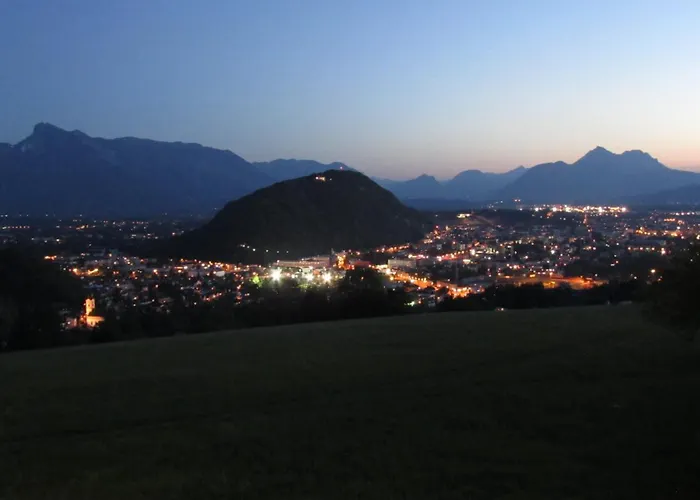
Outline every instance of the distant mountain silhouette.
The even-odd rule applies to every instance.
[[[232,152],[179,142],[169,143],[128,137],[116,139],[93,138],[79,131],[70,132],[45,123],[34,126],[33,134],[14,146],[4,144],[0,146],[0,213],[9,213],[73,215],[82,214],[104,216],[148,216],[165,213],[183,214],[212,212],[227,202],[273,182],[271,178]]]
[[[393,183],[389,182],[385,183],[386,188],[393,192],[401,200],[420,198],[444,198],[446,194],[444,186],[435,177],[424,174],[416,178],[405,181],[395,182]]]
[[[356,171],[342,163],[323,164],[312,160],[277,160],[252,164],[230,151],[211,148],[192,143],[164,142],[129,137],[114,139],[93,138],[80,131],[67,131],[47,123],[35,125],[32,135],[15,145],[0,143],[0,213],[69,216],[145,217],[163,214],[179,215],[212,213],[226,203],[281,180],[288,180],[327,170]],[[506,173],[492,173],[466,169],[451,179],[442,182],[427,174],[405,181],[374,178],[377,183],[394,193],[400,199],[427,208],[426,203],[436,206],[431,200],[446,200],[450,206],[498,201],[519,200],[536,203],[610,203],[628,200],[643,200],[645,195],[666,197],[667,201],[686,200],[693,193],[679,188],[700,183],[700,174],[668,168],[648,154],[638,150],[615,154],[601,147],[597,147],[572,164],[561,162],[540,164],[530,168],[519,167]]]
[[[505,200],[520,199],[525,202],[605,203],[662,190],[674,189],[691,184],[700,183],[700,174],[668,168],[647,153],[637,150],[616,154],[598,146],[571,165],[563,162],[543,164],[531,167],[517,179],[496,193],[496,198]]]
[[[700,183],[700,174],[668,168],[647,153],[637,150],[616,154],[597,146],[573,164],[558,162],[541,164],[530,168],[520,167],[501,174],[470,170],[463,171],[450,180],[440,182],[427,174],[408,181],[377,180],[408,204],[437,210],[441,205],[438,200],[448,201],[447,206],[458,206],[461,199],[471,203],[493,201],[511,201],[515,199],[536,203],[608,203],[619,202],[660,192],[670,201],[676,196],[686,201],[691,191],[673,190],[686,186]]]
[[[282,258],[304,256],[327,252],[331,249],[359,249],[420,239],[427,227],[427,220],[422,214],[401,204],[397,198],[362,174],[350,171],[329,170],[323,173],[277,183],[228,204],[207,224],[198,229],[171,240],[163,249],[168,255],[230,261],[272,261]]]
[[[357,171],[340,162],[336,162],[329,164],[325,164],[312,160],[282,159],[279,159],[268,162],[256,162],[252,164],[264,173],[276,181],[280,181],[292,179],[330,170],[342,170]]]
[[[431,198],[420,198],[416,199],[410,199],[402,200],[403,204],[421,211],[430,212],[439,212],[443,211],[447,212],[452,211],[466,210],[483,207],[483,203],[479,201],[473,201],[461,199]]]
[[[460,173],[450,180],[445,183],[447,195],[454,199],[487,200],[498,190],[522,176],[527,170],[525,167],[521,166],[504,173],[499,173],[483,172],[479,170],[467,170]]]
[[[627,204],[641,206],[656,206],[680,204],[681,205],[700,205],[700,179],[697,184],[684,186],[668,190],[664,190],[652,193],[631,197],[624,200]]]
[[[465,170],[449,180],[441,182],[434,177],[424,174],[414,179],[403,181],[395,181],[384,179],[374,179],[381,185],[390,190],[402,200],[447,200],[452,201],[467,200],[471,202],[489,200],[494,196],[496,192],[522,175],[527,169],[521,166],[505,173],[499,173],[483,172],[479,170]]]

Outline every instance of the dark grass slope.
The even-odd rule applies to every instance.
[[[364,498],[379,499],[472,498],[641,499],[700,498],[700,355],[698,348],[644,324],[633,307],[429,315],[351,322],[305,325],[12,355],[0,357],[0,499],[83,499]]]

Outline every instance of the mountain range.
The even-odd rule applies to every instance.
[[[14,145],[0,143],[0,214],[18,214],[71,216],[82,214],[93,216],[128,217],[150,216],[167,213],[172,215],[211,214],[229,202],[274,183],[328,170],[356,171],[342,162],[325,164],[310,160],[290,159],[251,163],[230,151],[211,148],[192,143],[164,142],[129,137],[114,139],[95,138],[79,131],[67,131],[47,123],[36,124],[30,136]],[[406,181],[372,178],[379,184],[410,205],[426,209],[451,206],[482,204],[496,201],[511,202],[516,199],[532,203],[625,203],[650,204],[658,201],[692,203],[700,202],[692,186],[700,185],[700,174],[668,168],[648,154],[637,150],[616,154],[598,146],[572,164],[557,162],[517,168],[505,173],[493,173],[467,169],[451,179],[442,181],[426,174]]]
[[[180,214],[208,213],[230,201],[274,182],[269,176],[232,152],[181,142],[168,143],[135,138],[105,139],[90,137],[79,131],[66,131],[49,124],[42,123],[35,126],[32,134],[14,146],[5,144],[0,147],[0,213],[71,216],[81,214],[97,216],[141,216],[166,213]]]
[[[269,262],[274,260],[325,253],[331,250],[372,248],[380,245],[402,243],[422,238],[430,224],[429,219],[418,211],[405,206],[392,194],[361,173],[347,170],[329,170],[324,172],[277,183],[229,203],[204,226],[165,242],[159,253],[170,256],[249,262]]]
[[[541,164],[528,168],[522,167],[500,174],[469,170],[462,172],[450,180],[441,182],[431,176],[425,175],[402,182],[385,181],[381,183],[411,205],[426,208],[431,205],[437,208],[449,200],[455,204],[458,199],[473,202],[512,202],[517,199],[524,203],[632,203],[641,205],[673,202],[700,203],[700,196],[692,196],[700,190],[691,188],[700,184],[700,173],[668,168],[647,153],[637,150],[616,154],[601,147],[596,147],[572,164],[558,162]]]
[[[483,172],[479,170],[464,170],[451,179],[442,182],[437,180],[434,176],[423,174],[416,178],[404,181],[395,181],[383,179],[374,179],[381,185],[391,190],[400,198],[406,200],[424,200],[429,199],[452,200],[487,201],[492,199],[500,190],[526,173],[528,169],[522,166],[504,173]]]
[[[520,199],[524,202],[597,203],[619,202],[631,197],[643,200],[648,196],[653,197],[655,193],[700,183],[700,174],[668,168],[647,153],[637,150],[615,154],[601,147],[597,147],[572,164],[561,162],[538,165],[529,169],[515,181],[496,192],[496,197],[503,200]]]

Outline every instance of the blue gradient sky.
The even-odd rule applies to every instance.
[[[590,0],[453,0],[356,0],[352,1],[306,0],[191,1],[169,0],[8,0],[0,2],[0,141],[14,142],[29,134],[34,123],[43,121],[105,137],[131,135],[157,139],[190,141],[232,150],[252,161],[292,157],[345,162],[374,175],[401,178],[427,172],[442,178],[471,167],[497,171],[554,160],[572,161],[598,144],[617,152],[642,148],[672,167],[700,166],[700,1]]]

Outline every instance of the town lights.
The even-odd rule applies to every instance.
[[[329,273],[325,273],[322,278],[324,283],[329,284],[332,280],[332,275]]]
[[[281,278],[282,273],[281,269],[273,269],[270,274],[273,281],[279,281]]]

